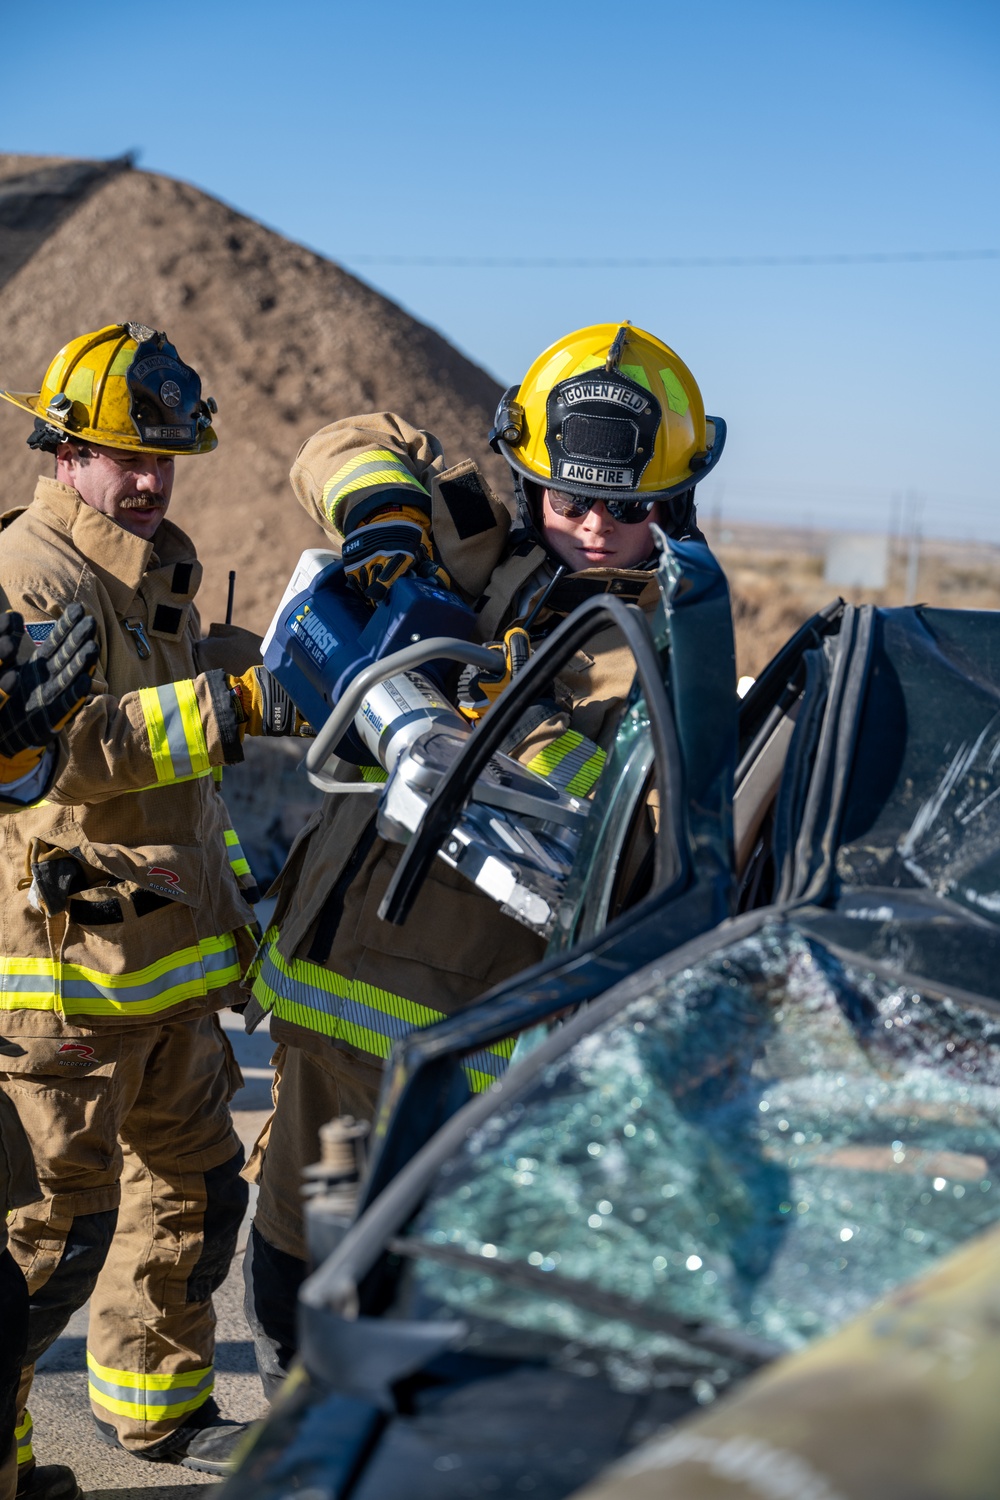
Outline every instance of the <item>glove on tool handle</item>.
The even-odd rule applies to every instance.
[[[497,664],[495,671],[479,670],[463,678],[460,685],[458,706],[461,714],[474,723],[483,717],[512,679],[523,669],[531,653],[530,637],[524,627],[516,626],[506,631],[502,642],[490,643],[489,648],[496,658]]]
[[[250,669],[240,677],[230,677],[228,681],[233,694],[238,724],[251,736],[277,737],[311,735],[311,728],[298,713],[293,702],[272,673],[262,665]]]
[[[0,617],[0,755],[10,758],[32,752],[35,765],[52,739],[82,705],[88,695],[99,654],[95,622],[77,601],[68,604],[46,639],[37,645],[32,656],[19,667],[15,661],[24,633],[23,618],[12,611]],[[18,773],[23,775],[32,767],[25,764]]]
[[[428,517],[417,508],[403,504],[391,504],[377,510],[346,536],[342,548],[342,560],[347,578],[360,593],[373,604],[381,603],[397,579],[412,568],[419,576],[436,579],[444,587],[450,587],[449,575],[432,560],[432,545]]]

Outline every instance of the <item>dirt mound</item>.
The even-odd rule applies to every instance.
[[[0,287],[9,280],[31,258],[59,224],[75,211],[90,193],[113,176],[131,166],[128,156],[109,162],[72,161],[8,156],[0,159]]]
[[[455,460],[477,456],[503,494],[509,489],[503,464],[484,443],[501,387],[438,334],[331,262],[233,210],[190,185],[114,163],[98,164],[0,155],[0,254],[16,232],[21,250],[32,236],[31,254],[0,285],[0,386],[36,390],[48,361],[64,342],[82,332],[114,321],[137,320],[167,331],[219,404],[219,449],[211,456],[179,462],[171,516],[196,539],[206,575],[199,601],[204,620],[223,618],[228,570],[237,568],[236,621],[263,631],[301,549],[322,543],[322,534],[299,507],[286,480],[290,463],[301,442],[320,425],[343,415],[390,409],[437,433]],[[36,475],[52,462],[25,447],[27,420],[18,410],[0,402],[0,444],[5,464],[4,509],[28,502]]]

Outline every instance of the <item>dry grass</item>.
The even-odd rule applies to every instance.
[[[725,527],[719,536],[708,537],[728,576],[732,593],[739,675],[755,676],[801,623],[839,593],[850,602],[895,606],[905,603],[907,559],[903,548],[894,549],[887,588],[877,591],[843,589],[823,581],[825,537],[819,533],[786,533],[774,527]],[[987,544],[975,545],[929,540],[922,543],[916,601],[949,608],[1000,609],[1000,548]]]

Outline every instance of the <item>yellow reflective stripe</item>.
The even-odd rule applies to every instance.
[[[210,773],[217,784],[221,785],[223,780],[224,770],[223,765],[213,765],[210,770]]]
[[[135,1390],[154,1391],[165,1391],[197,1386],[214,1373],[211,1366],[169,1374],[143,1374],[101,1365],[88,1349],[87,1354],[88,1370],[97,1378],[104,1382],[126,1386]]]
[[[387,773],[382,767],[367,766],[360,767],[362,780],[369,783],[381,783],[386,782],[388,778]]]
[[[606,753],[598,746],[576,773],[565,786],[565,791],[572,795],[587,797],[600,775],[606,759]]]
[[[489,1047],[486,1051],[499,1061],[493,1064],[492,1072],[475,1065],[486,1055],[482,1052],[467,1057],[463,1065],[473,1092],[481,1092],[491,1087],[506,1069],[512,1055],[516,1042],[516,1037],[511,1037]]]
[[[225,829],[224,837],[228,852],[229,860],[235,875],[250,874],[250,866],[242,850],[237,833],[234,829]]]
[[[544,777],[572,795],[586,796],[596,783],[606,760],[605,752],[577,731],[567,730],[549,745],[544,747],[527,763],[528,769]]]
[[[197,699],[197,693],[193,679],[188,679],[172,684],[176,692],[185,739],[191,763],[190,772],[194,774],[204,773],[211,770],[211,766],[206,738]]]
[[[338,501],[360,489],[384,485],[398,486],[408,485],[417,489],[423,494],[428,494],[424,486],[401,465],[390,467],[375,467],[365,473],[357,475],[342,486],[339,492]]]
[[[353,456],[325,483],[322,493],[323,507],[329,519],[339,530],[338,511],[341,503],[347,495],[361,489],[381,485],[414,487],[426,496],[428,491],[408,470],[397,455],[390,450],[375,448]]]
[[[304,984],[310,989],[343,1000],[355,999],[355,992],[367,999],[382,1003],[380,1007],[404,1022],[407,1029],[427,1026],[443,1018],[444,1013],[410,1000],[405,997],[359,981],[351,981],[334,971],[307,960],[295,959],[289,964],[278,951],[274,941],[278,934],[278,928],[271,928],[265,941],[271,944],[266,956],[277,971],[297,985]],[[322,1012],[317,1014],[317,1020],[330,1022],[330,1026],[314,1025],[310,1029],[322,1030],[329,1035],[336,1034],[338,1017]],[[391,1047],[387,1046],[379,1055],[388,1056]]]
[[[540,775],[547,777],[556,769],[569,751],[582,743],[583,735],[575,731],[568,730],[549,745],[544,747],[527,764],[529,769]]]
[[[152,758],[158,784],[175,780],[168,744],[165,725],[156,688],[145,688],[139,690],[139,700],[146,728]]]
[[[210,937],[137,970],[111,975],[77,964],[45,958],[0,957],[0,1011],[25,1010],[57,1011],[67,1015],[152,1015],[188,999],[199,998],[240,979],[240,967],[235,940],[231,935]]]
[[[193,680],[187,679],[156,687],[140,689],[139,699],[149,742],[151,756],[158,784],[171,783],[211,772],[210,759]]]
[[[394,1042],[411,1032],[444,1019],[446,1014],[360,980],[350,980],[336,972],[306,960],[295,959],[289,964],[276,949],[277,928],[270,928],[253,967],[253,994],[264,1009],[272,1011],[278,1018],[312,1032],[340,1040],[381,1059],[389,1058]],[[504,1070],[515,1045],[513,1037],[469,1056],[463,1064],[475,1091],[489,1087]]]
[[[214,1389],[214,1373],[211,1367],[169,1374],[148,1374],[119,1370],[101,1365],[88,1350],[87,1355],[89,1394],[95,1404],[115,1414],[143,1421],[169,1421],[197,1409],[208,1399]]]
[[[34,1458],[32,1443],[33,1425],[30,1414],[26,1408],[24,1418],[21,1424],[15,1427],[15,1432],[18,1466],[33,1462]]]
[[[173,1402],[166,1408],[148,1404],[144,1402],[132,1402],[102,1394],[93,1381],[88,1381],[89,1400],[95,1405],[115,1415],[133,1418],[140,1421],[171,1421],[195,1411],[205,1403],[214,1390],[214,1381],[207,1391],[181,1401]]]

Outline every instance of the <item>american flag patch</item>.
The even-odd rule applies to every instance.
[[[53,630],[55,625],[55,621],[45,621],[47,622],[31,623],[26,625],[26,629],[29,636],[34,642],[42,642],[50,635]]]

